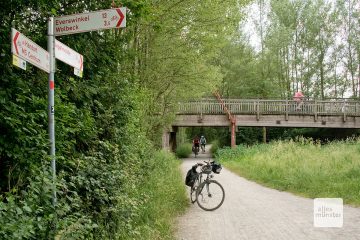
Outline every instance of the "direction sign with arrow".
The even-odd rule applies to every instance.
[[[105,29],[126,27],[126,7],[116,8],[85,13],[76,14],[72,15],[67,15],[54,18],[54,36],[73,34],[82,32],[86,32]]]
[[[55,58],[56,58],[73,67],[78,70],[74,70],[75,75],[82,77],[83,67],[83,56],[67,46],[59,41],[55,39]]]
[[[49,73],[50,71],[50,66],[49,53],[28,38],[26,37],[18,31],[16,29],[12,28],[12,42],[11,40],[12,53],[22,59],[29,62],[39,68]]]

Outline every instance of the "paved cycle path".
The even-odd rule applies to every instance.
[[[223,168],[222,172],[213,178],[219,181],[223,186],[225,190],[225,200],[222,206],[218,209],[212,212],[205,211],[199,208],[197,204],[192,204],[185,214],[181,216],[177,219],[177,226],[176,239],[181,240],[243,240],[247,239],[256,240],[313,240],[320,240],[324,239],[339,240],[360,240],[360,208],[355,208],[344,206],[343,228],[315,228],[313,225],[313,199],[303,198],[289,193],[267,188],[238,176],[228,170]],[[210,154],[201,154],[196,158],[188,158],[183,160],[182,166],[182,170],[184,177],[188,169],[197,162],[210,159]]]

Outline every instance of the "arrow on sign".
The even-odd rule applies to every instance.
[[[16,53],[18,56],[19,54],[19,53],[16,42],[20,34],[20,32],[16,32],[15,37],[14,35],[13,43],[15,47]]]
[[[16,29],[12,28],[12,42],[11,40],[12,53],[18,57],[24,60],[45,71],[49,73],[50,71],[50,64],[49,53],[25,36],[18,31]]]
[[[75,33],[86,32],[97,30],[125,27],[126,25],[126,7],[116,8],[87,13],[83,13],[72,15],[67,15],[54,18],[54,32],[55,36],[73,34]]]
[[[120,18],[116,26],[116,28],[119,28],[122,22],[125,17],[121,10],[118,8],[116,8],[117,13],[119,14]]]

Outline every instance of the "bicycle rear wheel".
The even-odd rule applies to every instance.
[[[199,152],[199,148],[197,147],[194,148],[194,152],[195,158],[196,158]]]
[[[215,210],[220,207],[223,203],[225,198],[225,192],[221,184],[214,180],[209,180],[202,183],[201,183],[196,192],[196,200],[200,208],[207,211],[211,211]]]

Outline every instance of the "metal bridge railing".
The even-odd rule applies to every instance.
[[[267,100],[245,99],[224,99],[225,105],[233,115],[250,114],[259,115],[272,114],[279,115],[286,114],[291,115],[295,114],[310,115],[333,115],[360,116],[360,101],[350,100],[305,100],[300,110],[296,110],[297,103],[292,100]],[[216,99],[205,99],[203,100],[187,102],[182,102],[178,104],[178,109],[177,114],[224,114],[221,104]]]

